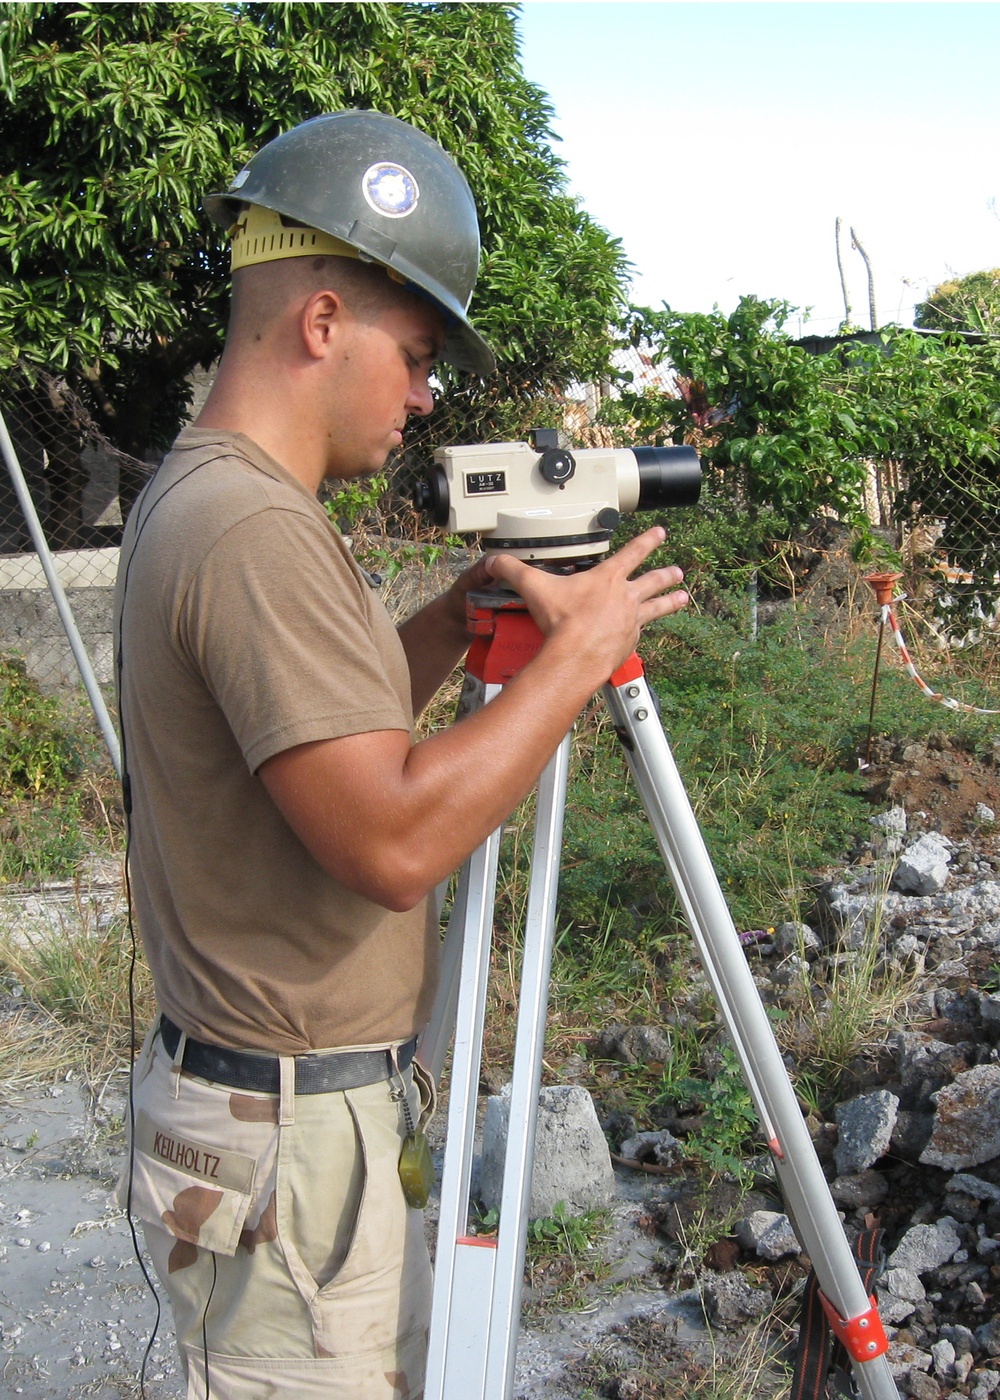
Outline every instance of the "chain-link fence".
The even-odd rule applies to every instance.
[[[81,672],[58,596],[61,588],[100,684],[108,687],[113,682],[112,597],[121,532],[123,495],[137,492],[150,467],[116,450],[96,426],[85,405],[60,378],[16,368],[0,380],[0,412],[9,442],[0,476],[0,647],[23,657],[32,676],[49,688],[77,683]],[[55,570],[55,588],[47,569]]]

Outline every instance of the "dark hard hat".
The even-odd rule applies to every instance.
[[[450,156],[431,138],[405,122],[378,112],[350,110],[312,118],[275,138],[254,155],[225,192],[206,196],[202,204],[212,219],[227,229],[236,223],[245,205],[258,205],[333,236],[356,249],[363,259],[382,264],[441,310],[446,322],[445,361],[486,375],[496,369],[492,352],[469,322],[466,314],[478,272],[480,244],[475,202],[468,183]]]

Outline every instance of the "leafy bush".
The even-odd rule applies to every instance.
[[[18,657],[4,656],[0,658],[0,802],[26,792],[36,795],[64,788],[80,771],[81,759],[79,744],[64,719],[57,702],[44,694],[27,673],[24,662]]]
[[[42,692],[17,656],[0,656],[0,882],[69,877],[95,842],[89,830],[92,815],[97,817],[106,838],[108,816],[91,778],[84,781],[85,770],[91,766],[91,734],[82,722],[77,723],[56,699]],[[87,811],[93,801],[95,813]]]
[[[836,358],[813,355],[790,339],[781,329],[794,309],[786,303],[744,296],[729,317],[717,310],[703,314],[634,308],[628,338],[651,347],[653,363],[667,362],[675,372],[676,393],[624,387],[619,401],[607,404],[603,413],[613,421],[623,414],[638,425],[643,442],[696,442],[712,489],[752,514],[762,509],[775,511],[789,526],[804,523],[819,510],[832,510],[845,520],[859,520],[865,469],[854,439],[856,430],[838,386]]]

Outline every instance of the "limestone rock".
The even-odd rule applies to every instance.
[[[939,893],[946,885],[951,854],[940,836],[927,832],[905,848],[900,858],[892,883],[895,890],[909,894],[926,895]]]
[[[933,1095],[935,1114],[930,1142],[920,1155],[920,1162],[956,1171],[989,1161],[1000,1154],[1000,1065],[988,1064],[973,1067],[958,1075],[952,1083],[941,1088]]]
[[[801,1246],[786,1214],[764,1210],[757,1210],[737,1222],[735,1229],[737,1239],[745,1250],[754,1252],[761,1258],[772,1261],[794,1254],[801,1254]]]
[[[550,1216],[561,1201],[572,1214],[608,1206],[614,1194],[615,1182],[609,1151],[589,1092],[577,1085],[558,1085],[544,1088],[540,1091],[529,1214],[532,1219]],[[479,1185],[480,1199],[487,1210],[500,1208],[503,1182],[503,1159],[506,1148],[510,1106],[510,1085],[500,1094],[488,1099],[483,1131],[483,1146]]]
[[[839,1136],[834,1154],[838,1175],[846,1175],[862,1171],[870,1167],[888,1150],[899,1107],[898,1098],[887,1090],[877,1090],[859,1096],[837,1107],[835,1114]]]
[[[702,1304],[708,1320],[714,1325],[722,1327],[739,1327],[751,1319],[762,1316],[774,1304],[770,1291],[753,1287],[739,1270],[731,1273],[707,1276],[702,1282]]]
[[[598,1054],[602,1057],[617,1060],[629,1065],[666,1062],[671,1057],[671,1044],[669,1038],[660,1027],[616,1024],[608,1027],[598,1038]]]
[[[898,1323],[911,1315],[926,1296],[924,1287],[915,1271],[904,1268],[887,1268],[877,1283],[880,1315],[884,1323]]]
[[[908,1269],[919,1275],[929,1272],[950,1260],[961,1247],[961,1237],[952,1218],[944,1216],[932,1224],[921,1224],[913,1226],[906,1232],[896,1249],[889,1256],[887,1264],[889,1270]]]

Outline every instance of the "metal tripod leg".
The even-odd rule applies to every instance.
[[[865,1400],[898,1400],[898,1392],[885,1356],[881,1323],[866,1294],[743,951],[727,905],[657,715],[655,702],[635,657],[631,675],[618,683],[617,675],[604,689],[604,696],[715,996],[769,1141],[791,1219],[813,1266],[835,1330],[851,1355],[856,1384]]]
[[[512,1097],[498,1237],[494,1243],[466,1236],[499,835],[495,833],[464,867],[446,944],[445,967],[454,969],[455,993],[447,974],[419,1054],[425,1064],[440,1073],[457,998],[456,1030],[425,1400],[509,1400],[512,1388],[552,937],[569,745],[568,735],[540,780],[512,1084]],[[604,689],[604,695],[768,1139],[793,1224],[814,1265],[831,1328],[847,1349],[862,1400],[899,1400],[884,1352],[887,1345],[875,1304],[866,1295],[719,884],[672,757],[638,658],[633,656]],[[495,665],[487,652],[475,658],[482,671],[467,675],[464,708],[474,708],[494,696],[508,677],[530,659],[530,638],[515,617],[507,659]]]
[[[445,963],[455,965],[454,948],[461,949],[450,1094],[425,1392],[428,1400],[503,1400],[512,1393],[545,1025],[570,739],[568,734],[540,777],[524,939],[507,1142],[497,1237],[467,1235],[471,1175],[499,832],[472,856],[464,869],[447,936]],[[435,1014],[421,1045],[421,1060],[430,1067],[443,1061],[451,994],[446,973]],[[485,686],[481,698],[489,700],[499,687]]]

